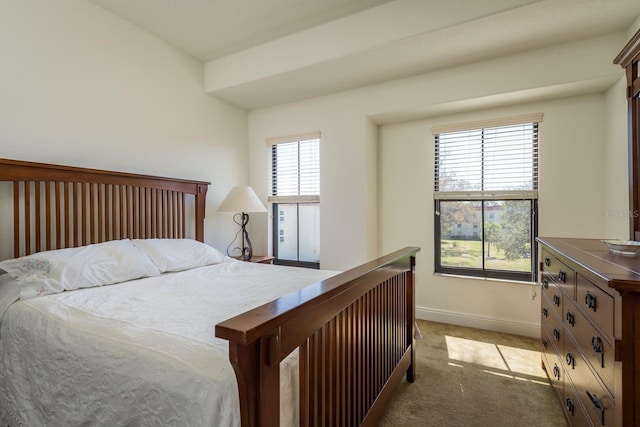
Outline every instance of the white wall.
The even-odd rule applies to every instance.
[[[628,152],[627,112],[626,89],[626,78],[623,77],[607,91],[605,101],[606,135],[604,139],[605,147],[603,161],[603,165],[605,169],[604,182],[604,202],[603,209],[604,229],[601,237],[612,239],[631,239],[630,231],[629,216],[635,214],[630,209],[629,201]]]
[[[267,195],[269,160],[264,142],[265,138],[321,130],[321,268],[345,269],[370,259],[372,253],[382,254],[409,245],[421,245],[417,268],[418,315],[427,318],[533,335],[537,335],[539,299],[532,300],[533,286],[486,280],[463,280],[433,276],[432,154],[429,148],[429,123],[493,114],[510,115],[538,109],[545,114],[540,137],[546,141],[541,149],[540,235],[600,237],[606,229],[603,215],[605,184],[603,166],[607,134],[620,130],[607,129],[605,91],[621,78],[622,70],[611,61],[625,43],[626,35],[619,33],[506,57],[312,99],[249,112],[250,182],[264,201]],[[267,218],[263,229],[254,230],[254,237],[261,234],[261,252],[269,249]],[[367,225],[371,202],[377,199],[378,224],[375,228]],[[377,136],[373,135],[371,120],[381,124]],[[369,179],[373,167],[377,176],[375,182]]]
[[[81,0],[0,0],[0,143],[0,157],[211,181],[207,206],[211,207],[206,226],[206,241],[223,250],[234,234],[230,216],[213,212],[232,185],[246,184],[248,180],[247,113],[203,93],[203,64],[89,2]]]

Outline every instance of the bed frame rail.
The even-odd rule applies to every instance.
[[[415,314],[414,279],[415,256],[420,248],[408,247],[325,280],[216,325],[216,336],[229,340],[229,356],[238,380],[242,422],[243,426],[279,425],[279,410],[280,362],[299,347],[300,426],[375,426],[382,416],[395,388],[405,374],[409,383],[415,380]]]
[[[204,211],[208,182],[185,180],[74,167],[4,159],[0,159],[0,181],[13,181],[13,244],[14,258],[40,251],[79,246],[111,240],[129,238],[187,238],[185,211],[187,204],[194,200],[195,220],[195,239],[204,240]]]

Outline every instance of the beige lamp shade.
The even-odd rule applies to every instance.
[[[265,207],[250,186],[235,186],[229,193],[219,206],[218,211],[225,212],[257,213],[258,212],[267,212]]]

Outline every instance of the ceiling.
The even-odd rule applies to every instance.
[[[640,15],[640,0],[438,0],[89,0],[200,60],[205,64],[205,85],[208,93],[246,109],[254,109],[323,95],[543,47],[627,30]],[[265,57],[279,59],[265,61]]]
[[[251,47],[380,5],[392,0],[90,0],[135,25],[153,34],[204,62],[210,61]]]

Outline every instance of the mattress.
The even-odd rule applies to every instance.
[[[104,286],[77,289],[14,302],[16,293],[7,285],[0,294],[0,326],[0,420],[13,425],[39,426],[98,425],[121,426],[236,426],[240,424],[236,379],[227,354],[228,342],[214,337],[214,327],[219,322],[312,283],[333,276],[335,272],[233,261]],[[297,383],[296,355],[281,362],[281,425],[297,425]]]

